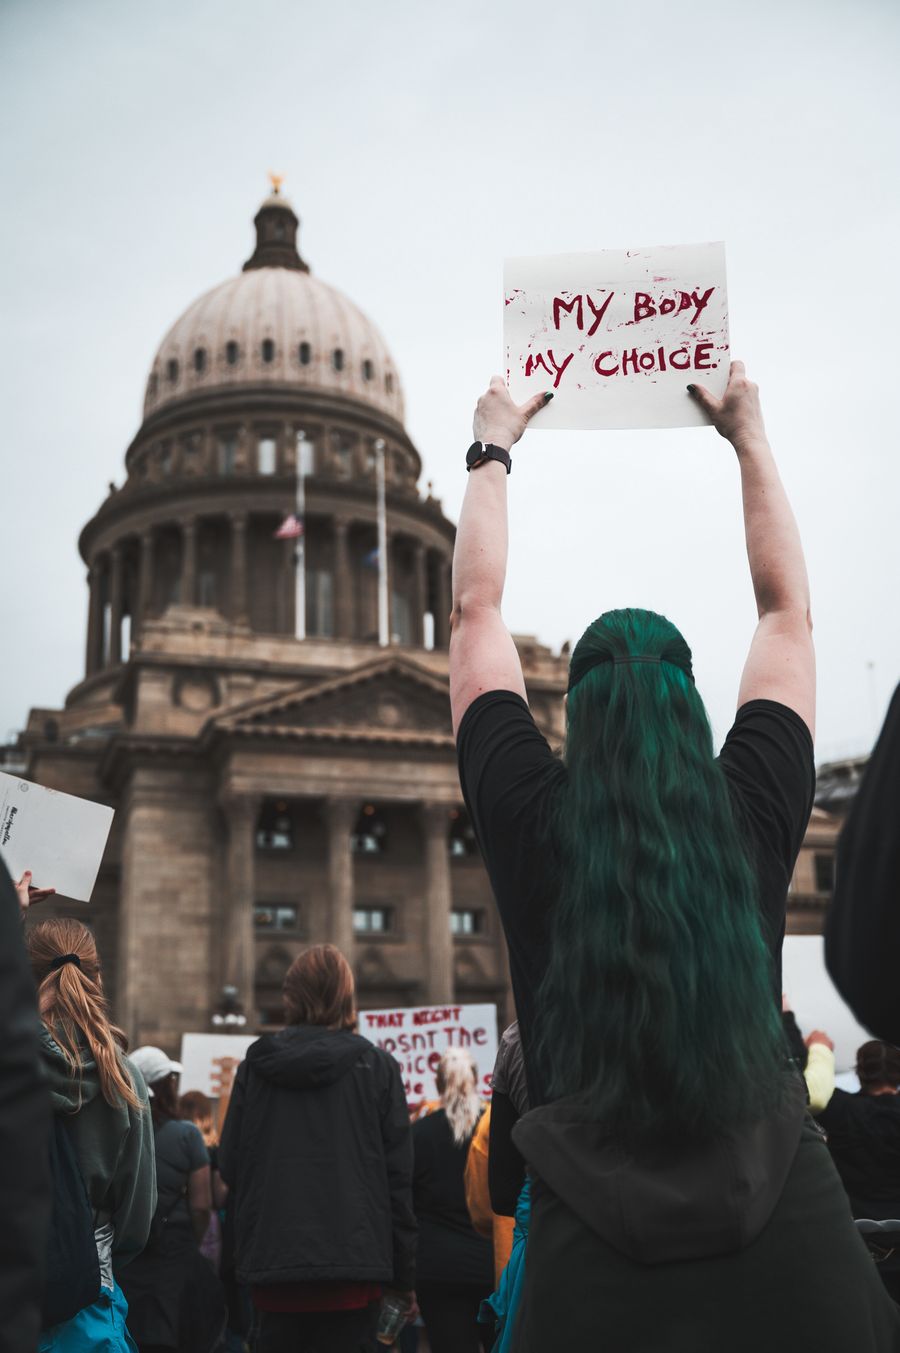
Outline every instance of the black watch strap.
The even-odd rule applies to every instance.
[[[498,446],[475,441],[466,452],[466,464],[468,472],[490,460],[495,460],[505,465],[508,475],[511,471],[511,457],[509,452]]]

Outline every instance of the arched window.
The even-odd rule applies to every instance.
[[[311,345],[305,341],[300,343],[298,352],[300,364],[305,366],[310,364],[311,358]]]
[[[156,396],[158,388],[158,377],[156,371],[153,371],[150,376],[148,382],[148,387],[147,391],[148,397],[152,399]]]
[[[227,432],[219,435],[217,442],[217,468],[219,473],[225,475],[235,474],[237,462],[238,440],[237,435],[231,432]]]
[[[258,470],[260,474],[270,475],[275,473],[277,452],[276,439],[270,436],[261,436],[258,441]]]
[[[207,356],[205,348],[199,347],[193,352],[193,362],[194,368],[197,374],[202,374],[206,368]]]
[[[370,359],[365,359],[362,364],[362,373],[364,380],[371,381],[374,377],[374,365]]]
[[[334,370],[339,372],[344,369],[344,353],[342,349],[338,348],[333,351],[332,360]]]
[[[269,364],[274,360],[275,354],[275,346],[274,342],[271,338],[267,338],[262,341],[261,350],[262,359],[264,363]]]
[[[231,367],[237,364],[239,353],[238,343],[234,340],[230,340],[226,343],[225,350],[226,363]]]
[[[168,360],[166,369],[168,381],[173,385],[177,382],[179,374],[179,364],[177,359],[172,358]]]
[[[393,393],[394,384],[393,375],[390,371],[385,374],[385,389],[388,394]]]

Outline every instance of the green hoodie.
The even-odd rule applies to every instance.
[[[47,1029],[41,1025],[41,1056],[50,1086],[53,1111],[66,1116],[77,1157],[95,1215],[95,1227],[110,1221],[113,1229],[112,1254],[117,1268],[127,1263],[144,1249],[157,1202],[154,1140],[146,1086],[140,1072],[124,1055],[122,1061],[142,1102],[142,1109],[134,1109],[122,1102],[113,1107],[102,1096],[96,1063],[87,1048],[81,1051],[81,1076],[74,1076],[64,1054]]]

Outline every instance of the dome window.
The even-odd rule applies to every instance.
[[[298,354],[300,364],[306,366],[310,364],[311,358],[311,345],[304,341],[299,344]]]
[[[333,350],[332,361],[334,370],[338,372],[342,371],[344,368],[344,353],[342,349],[338,348]]]
[[[225,346],[225,354],[226,362],[229,366],[233,366],[237,364],[239,355],[239,350],[238,343],[233,340],[229,340]]]
[[[207,357],[206,349],[201,347],[196,349],[193,354],[193,363],[196,374],[203,374],[206,369]]]
[[[385,389],[388,394],[393,392],[394,385],[393,374],[389,371],[385,376]]]
[[[262,341],[261,350],[262,359],[264,363],[269,364],[273,362],[275,355],[275,346],[274,341],[270,338],[266,338]]]
[[[166,371],[168,380],[171,384],[175,384],[178,380],[179,374],[179,364],[176,358],[171,358],[167,363]]]
[[[260,474],[270,475],[275,473],[276,469],[277,453],[276,438],[265,436],[258,439],[258,469]]]
[[[365,381],[371,381],[374,377],[374,367],[372,361],[369,359],[365,359],[362,364],[362,374]]]
[[[148,382],[148,387],[147,392],[148,398],[152,399],[156,396],[158,389],[158,377],[156,371],[153,371],[150,376]]]

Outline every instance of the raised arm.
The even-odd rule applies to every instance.
[[[495,689],[510,690],[526,697],[519,656],[500,612],[508,556],[507,471],[503,464],[489,459],[470,471],[456,538],[453,563],[453,598],[449,666],[452,717],[454,736],[469,705],[482,692]],[[476,407],[473,423],[475,440],[509,450],[518,441],[531,417],[553,396],[549,393],[537,395],[521,407],[514,404],[501,377],[495,376]]]
[[[743,363],[732,362],[727,389],[720,401],[700,386],[687,387],[710,416],[718,432],[733,444],[740,466],[747,552],[759,619],[741,679],[738,706],[755,699],[769,699],[790,707],[804,720],[813,736],[815,731],[815,665],[808,579],[799,533],[767,439],[756,385],[747,380]]]

